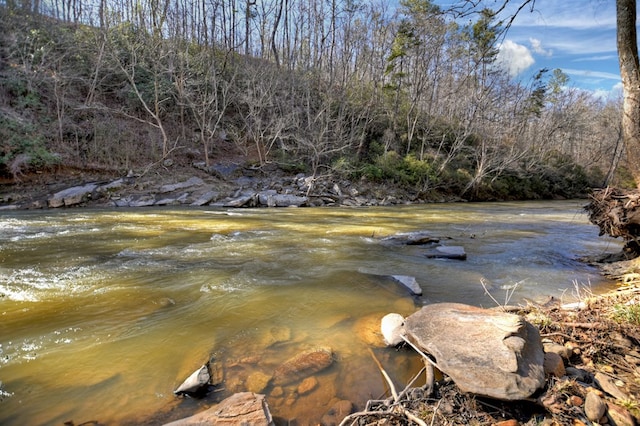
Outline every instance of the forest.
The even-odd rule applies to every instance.
[[[125,175],[129,170],[148,170],[168,164],[189,167],[198,162],[208,166],[219,161],[240,161],[258,170],[275,164],[282,172],[392,184],[424,197],[431,193],[449,194],[473,200],[562,198],[585,196],[594,186],[636,186],[624,165],[621,122],[622,98],[604,99],[574,87],[562,69],[540,69],[529,81],[515,81],[497,61],[498,48],[508,24],[497,19],[494,11],[485,9],[467,17],[467,24],[428,0],[400,0],[396,8],[385,1],[335,0],[4,0],[0,4],[0,175],[7,182],[18,182],[34,173],[45,174],[65,169],[89,169]]]

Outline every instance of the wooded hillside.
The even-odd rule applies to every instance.
[[[226,160],[247,161],[257,168],[274,162],[287,171],[394,183],[420,194],[437,191],[472,199],[574,197],[602,184],[633,185],[619,164],[622,154],[619,99],[604,100],[574,88],[560,70],[541,70],[525,84],[515,82],[496,62],[502,26],[489,10],[481,11],[467,27],[457,24],[428,0],[404,0],[393,10],[383,1],[375,4],[357,0],[243,0],[195,1],[177,0],[23,1],[7,0],[0,10],[0,175],[15,181],[33,172],[63,167],[100,169],[121,173],[169,161],[179,165]]]

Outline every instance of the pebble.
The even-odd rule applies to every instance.
[[[616,373],[615,372],[614,368],[612,366],[608,365],[603,365],[605,366],[601,366],[600,368],[603,373],[612,374]]]
[[[575,395],[571,395],[568,399],[568,404],[572,406],[581,407],[584,402],[584,400],[580,397]]]
[[[596,394],[598,396],[602,398],[604,398],[604,391],[603,393],[600,389],[589,386],[585,390],[586,393],[592,392]]]
[[[566,373],[563,360],[561,356],[556,353],[552,352],[548,352],[544,354],[544,363],[543,363],[545,375],[550,376],[548,375],[554,376],[559,378],[564,376]]]
[[[554,353],[562,357],[563,359],[568,360],[571,356],[573,354],[572,350],[562,345],[552,342],[542,344],[546,353]]]
[[[585,413],[588,419],[593,422],[599,421],[603,416],[606,410],[606,405],[602,398],[594,392],[588,392],[586,396],[585,405],[584,407]]]

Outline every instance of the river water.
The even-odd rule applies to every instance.
[[[351,399],[360,409],[367,399],[378,399],[387,389],[367,348],[371,348],[400,388],[420,369],[419,360],[409,351],[381,348],[376,333],[380,318],[390,311],[408,315],[427,302],[453,301],[488,307],[507,302],[512,304],[554,296],[572,302],[579,292],[600,292],[615,286],[575,258],[620,250],[618,242],[598,236],[598,229],[589,223],[581,208],[585,201],[420,205],[383,208],[198,209],[70,210],[0,212],[0,425],[77,424],[94,421],[104,424],[158,424],[193,414],[233,392],[244,391],[251,373],[269,374],[282,362],[301,351],[320,346],[333,348],[335,363],[316,376],[319,383],[311,393],[298,395],[295,384],[278,388],[269,385],[263,392],[278,423],[315,424],[338,399]],[[427,230],[446,244],[465,247],[467,261],[428,259],[423,246],[396,246],[380,243],[383,236]],[[171,391],[211,356],[221,366],[225,381],[203,400],[175,397]],[[389,274],[415,276],[425,295],[417,300],[388,278]]]

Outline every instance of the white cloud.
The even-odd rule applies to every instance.
[[[525,46],[514,42],[510,40],[505,40],[499,47],[499,52],[497,56],[497,61],[513,78],[533,65],[535,61],[529,49]]]
[[[597,79],[620,80],[620,75],[608,72],[595,71],[589,70],[582,70],[562,68],[564,72],[570,75],[573,75]]]
[[[596,61],[617,61],[617,55],[610,55],[596,56],[577,58],[572,60],[572,62]]]
[[[552,57],[553,51],[548,49],[544,49],[542,46],[542,42],[538,39],[530,37],[529,40],[533,51],[538,54],[548,57]]]
[[[615,2],[601,1],[569,0],[562,1],[534,2],[530,6],[520,10],[513,24],[514,26],[531,27],[558,28],[580,30],[589,30],[616,29],[616,17]],[[520,6],[522,2],[510,2],[502,15],[511,17]]]

